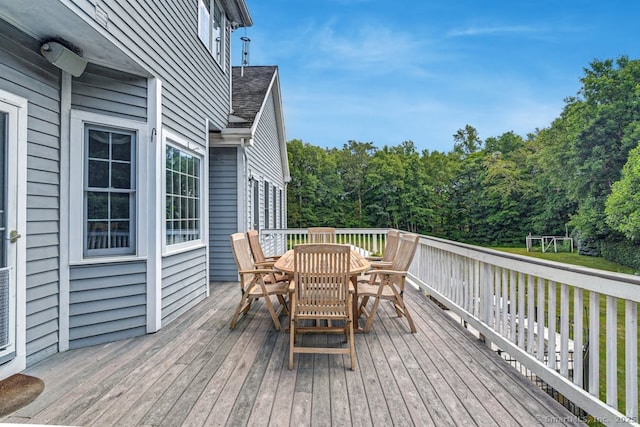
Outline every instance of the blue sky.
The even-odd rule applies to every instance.
[[[234,32],[232,59],[233,65],[241,65],[241,44],[238,38],[245,35],[250,38],[250,65],[279,65],[287,140],[295,138],[322,147],[341,147],[350,140],[373,143],[379,148],[396,145],[411,139],[419,150],[450,151],[454,145],[452,134],[467,124],[474,126],[482,139],[512,131],[524,136],[538,128],[548,127],[561,112],[565,98],[576,95],[584,69],[595,59],[615,59],[621,55],[640,60],[640,3],[634,0],[584,1],[409,0],[392,2],[375,0],[245,0],[255,25]]]

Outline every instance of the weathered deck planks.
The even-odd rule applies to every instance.
[[[525,379],[416,290],[405,293],[419,331],[415,334],[410,333],[405,319],[397,318],[390,304],[382,303],[370,333],[356,335],[356,372],[350,371],[348,355],[296,354],[294,370],[288,371],[288,333],[275,331],[264,304],[258,301],[232,332],[228,324],[239,297],[236,283],[212,283],[211,297],[157,333],[114,343],[60,353],[24,372],[44,379],[46,391],[31,404],[4,418],[0,422],[103,426],[154,425],[250,425],[254,426],[341,425],[368,426],[385,425],[530,425],[552,420],[557,424],[575,424],[570,413]],[[342,336],[308,335],[302,339],[309,344],[329,341],[339,346]]]

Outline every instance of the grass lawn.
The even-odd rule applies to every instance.
[[[611,262],[598,257],[583,256],[576,253],[564,252],[555,253],[551,252],[532,251],[528,252],[525,248],[506,248],[500,247],[495,249],[501,251],[558,262],[625,274],[638,275],[640,272],[636,271],[632,268]],[[620,410],[624,413],[625,402],[624,387],[625,382],[624,373],[625,346],[624,337],[625,312],[623,301],[618,301],[618,333],[617,337],[618,375],[618,387],[619,391],[618,396]],[[599,344],[600,362],[600,398],[604,400],[606,395],[606,373],[604,367],[606,359],[606,339],[605,335],[606,327],[606,298],[600,297],[600,333],[601,339]],[[585,301],[588,301],[588,292],[585,292]],[[639,331],[639,342],[640,340],[640,329]]]

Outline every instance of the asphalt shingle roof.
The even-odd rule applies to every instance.
[[[251,128],[262,105],[268,94],[268,90],[274,75],[277,70],[277,66],[245,66],[245,67],[232,67],[232,101],[233,115],[245,120],[230,120],[228,127],[233,128]]]

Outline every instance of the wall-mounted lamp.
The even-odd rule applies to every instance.
[[[79,55],[58,42],[54,41],[50,41],[42,44],[40,50],[42,55],[50,62],[57,67],[69,73],[75,77],[79,77],[84,71],[88,62]]]

